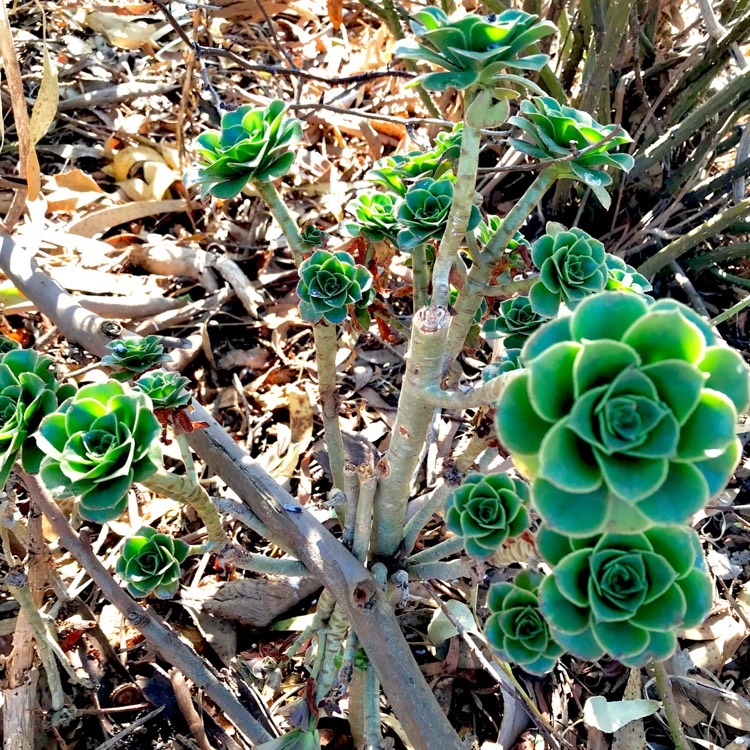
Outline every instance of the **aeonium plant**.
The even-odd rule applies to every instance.
[[[682,524],[724,488],[739,461],[740,445],[734,430],[738,414],[749,405],[748,369],[738,352],[718,344],[712,331],[690,308],[669,299],[651,303],[646,297],[628,292],[604,292],[584,300],[573,312],[544,325],[526,342],[521,355],[526,367],[511,379],[498,402],[498,434],[522,472],[532,480],[534,505],[549,529],[578,538],[604,532],[640,532],[655,523]]]
[[[141,338],[117,339],[106,346],[111,353],[102,358],[102,364],[116,370],[111,377],[123,382],[160,365],[173,361],[171,356],[165,353],[164,348],[155,334]]]
[[[126,507],[128,491],[133,483],[142,481],[153,475],[162,464],[161,451],[158,441],[162,428],[154,415],[152,401],[141,391],[128,389],[119,382],[111,380],[104,383],[85,386],[61,405],[57,411],[44,418],[35,436],[40,450],[45,454],[40,473],[41,479],[54,495],[61,497],[80,497],[79,514],[87,520],[103,523],[117,519]]]
[[[188,171],[182,180],[186,186],[199,185],[204,198],[210,194],[218,198],[228,199],[237,196],[250,181],[266,182],[284,175],[289,169],[294,160],[294,153],[290,149],[301,136],[301,125],[298,119],[285,117],[286,105],[280,101],[272,101],[266,108],[255,108],[250,105],[244,105],[231,112],[226,112],[222,117],[220,131],[208,131],[197,138],[199,166]]]
[[[537,547],[545,560],[552,566],[552,572],[541,584],[540,606],[554,639],[570,653],[582,659],[595,660],[606,654],[631,667],[641,667],[651,659],[666,660],[677,646],[677,629],[699,626],[711,607],[712,588],[697,535],[691,529],[676,525],[663,526],[655,525],[638,534],[611,533],[585,538],[572,538],[542,527],[537,536]]]
[[[44,454],[37,446],[34,435],[44,416],[54,411],[60,403],[75,393],[75,386],[61,383],[57,376],[57,368],[51,359],[32,351],[8,346],[0,358],[0,487],[5,485],[15,460],[20,457],[23,469],[30,473],[38,473]]]
[[[426,7],[411,16],[411,29],[419,41],[403,41],[396,45],[395,53],[398,57],[435,64],[443,68],[445,72],[431,72],[418,76],[410,85],[420,85],[429,90],[443,91],[449,87],[461,90],[479,86],[493,87],[516,77],[525,86],[526,80],[507,74],[507,70],[540,70],[550,58],[544,54],[526,54],[526,49],[539,40],[557,31],[555,25],[547,21],[539,21],[539,17],[520,10],[506,10],[499,14],[484,17],[470,13],[458,18],[449,18],[444,11],[435,7]]]

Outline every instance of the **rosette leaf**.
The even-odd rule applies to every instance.
[[[112,353],[102,358],[102,364],[118,371],[111,375],[115,379],[123,382],[132,378],[135,374],[142,373],[172,360],[171,356],[165,353],[158,336],[151,335],[141,338],[136,338],[112,341],[107,347]]]
[[[144,374],[134,383],[134,387],[147,395],[151,400],[154,410],[166,410],[173,411],[187,406],[190,402],[192,397],[187,388],[190,380],[176,372],[168,372],[161,370],[154,370]]]
[[[532,260],[540,272],[538,280],[532,287],[529,295],[532,308],[543,317],[553,318],[562,303],[572,310],[583,298],[604,290],[609,278],[604,245],[582,230],[575,228],[568,230],[548,224],[548,231],[532,245]]]
[[[517,536],[529,527],[529,518],[525,506],[529,498],[528,486],[521,480],[511,478],[503,474],[486,475],[474,474],[467,477],[461,485],[449,497],[446,507],[446,520],[448,529],[462,539],[467,553],[479,559],[490,558],[509,537]]]
[[[186,543],[165,534],[161,534],[149,527],[141,527],[135,535],[126,539],[123,544],[122,550],[116,564],[116,572],[125,583],[130,594],[135,597],[142,598],[152,593],[162,599],[169,599],[178,591],[181,572],[180,565],[188,555],[189,547]]]
[[[506,348],[521,348],[529,337],[547,320],[533,309],[529,297],[525,296],[520,296],[501,302],[499,314],[496,318],[491,318],[484,322],[482,331],[485,338],[491,340],[505,337],[504,343]]]
[[[641,294],[644,294],[652,290],[652,286],[646,277],[637,272],[635,268],[626,263],[621,259],[607,252],[606,259],[606,263],[608,274],[607,284],[605,288],[610,291],[629,291]]]
[[[75,392],[74,386],[61,384],[56,377],[57,369],[51,359],[32,350],[13,348],[0,356],[0,487],[4,486],[15,462],[20,455],[22,465],[25,471],[33,474],[38,472],[44,455],[38,448],[33,436],[45,416],[55,411],[59,404]]]
[[[544,54],[524,54],[527,47],[558,30],[551,22],[539,21],[539,17],[520,10],[507,10],[499,14],[486,17],[470,14],[452,20],[439,8],[427,7],[412,16],[411,29],[420,42],[412,41],[399,42],[394,51],[398,57],[434,64],[444,68],[445,72],[432,72],[417,77],[409,86],[420,84],[427,90],[442,91],[450,87],[460,90],[481,86],[493,88],[506,81],[522,85],[526,83],[521,77],[503,72],[509,70],[540,70],[550,58]]]
[[[331,324],[341,323],[345,320],[349,306],[354,306],[357,314],[371,303],[374,295],[372,274],[363,266],[356,264],[354,258],[348,253],[341,251],[334,253],[318,250],[309,258],[302,262],[299,268],[300,280],[297,287],[297,292],[300,298],[300,313],[305,320],[316,323],[322,320]]]
[[[409,185],[420,179],[429,177],[437,180],[451,172],[452,164],[459,157],[460,153],[463,124],[459,122],[452,132],[443,132],[437,136],[434,148],[424,152],[417,151],[386,157],[376,162],[375,167],[366,174],[366,179],[380,185],[402,197],[406,194]]]
[[[654,526],[636,534],[610,533],[583,539],[575,539],[558,534],[543,526],[537,537],[537,549],[552,568],[552,575],[546,577],[540,586],[540,606],[554,639],[573,655],[586,660],[596,660],[606,654],[631,667],[641,667],[651,659],[664,660],[673,654],[677,644],[677,629],[697,626],[703,621],[711,607],[712,589],[697,534],[686,526]]]
[[[691,309],[670,299],[650,304],[647,297],[629,292],[603,292],[585,299],[571,314],[545,324],[527,341],[521,354],[526,366],[505,388],[498,403],[498,434],[523,473],[533,480],[532,490],[535,507],[550,529],[580,537],[605,531],[640,531],[655,523],[682,523],[724,489],[740,457],[740,447],[735,433],[736,415],[748,406],[748,368],[737,351],[718,345],[711,330]]]
[[[303,242],[310,247],[324,247],[327,243],[331,235],[312,224],[307,224],[302,228],[300,235]]]
[[[404,228],[398,232],[397,240],[399,249],[409,251],[433,239],[440,239],[444,232],[454,195],[454,183],[447,179],[436,180],[426,178],[416,182],[407,192],[396,213],[397,220]],[[477,207],[472,205],[467,231],[473,231],[482,219]]]
[[[8,353],[8,352],[20,349],[21,347],[20,343],[6,336],[0,335],[0,356]]]
[[[570,157],[572,149],[585,152],[568,161],[554,165],[559,177],[567,177],[585,182],[605,208],[609,207],[610,199],[605,189],[613,180],[603,169],[609,167],[627,172],[632,168],[634,161],[630,155],[616,151],[619,147],[633,142],[630,136],[617,125],[602,126],[587,113],[559,103],[550,97],[542,96],[521,102],[519,115],[509,118],[508,123],[521,129],[526,136],[525,140],[511,138],[510,142],[518,150],[543,160]],[[599,143],[607,138],[606,143]]]
[[[521,349],[513,348],[504,351],[499,361],[488,364],[482,371],[482,377],[483,381],[488,381],[507,373],[522,369],[524,364],[520,361]]]
[[[541,574],[525,569],[516,575],[512,583],[506,582],[491,585],[486,602],[490,615],[484,627],[484,632],[489,644],[502,659],[515,663],[531,674],[540,675],[551,671],[565,649],[554,640],[549,627],[540,610],[539,597],[539,586],[542,580]]]
[[[239,194],[250,180],[265,182],[281,177],[288,171],[294,160],[294,154],[290,149],[301,136],[301,124],[297,119],[285,118],[286,105],[280,101],[273,101],[265,108],[259,109],[247,104],[223,115],[220,130],[206,132],[197,138],[198,167],[188,171],[183,179],[185,185],[200,185],[202,198],[210,194],[218,198],[229,199]]]
[[[115,520],[126,507],[128,490],[133,483],[144,480],[154,474],[161,465],[161,452],[158,440],[162,429],[153,413],[152,401],[140,390],[128,390],[119,382],[111,380],[104,383],[84,386],[54,413],[44,418],[35,437],[45,457],[41,465],[41,479],[51,492],[59,497],[76,496],[80,498],[79,512],[84,519],[102,523]]]
[[[360,194],[346,206],[346,211],[355,217],[355,221],[344,222],[343,227],[352,236],[363,236],[375,243],[388,239],[395,246],[398,232],[398,223],[395,214],[397,199],[394,195],[369,191]]]

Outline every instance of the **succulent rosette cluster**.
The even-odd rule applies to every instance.
[[[189,552],[189,547],[185,542],[175,539],[168,535],[159,533],[151,527],[141,527],[135,535],[126,539],[123,544],[122,550],[116,564],[116,572],[125,583],[130,594],[135,597],[142,598],[152,593],[159,598],[166,599],[172,598],[178,590],[181,572],[180,565],[186,558]]]
[[[546,319],[533,309],[529,297],[525,296],[519,296],[506,300],[501,303],[498,317],[488,319],[483,325],[482,332],[486,339],[491,340],[505,337],[504,344],[507,349],[521,348],[529,337],[541,326],[545,323]]]
[[[187,171],[183,179],[185,185],[200,185],[202,198],[210,194],[218,198],[228,199],[237,196],[245,187],[250,180],[264,182],[284,176],[294,162],[294,152],[289,150],[301,136],[301,125],[298,120],[285,117],[286,105],[280,101],[272,101],[267,107],[258,109],[246,104],[222,116],[220,130],[206,132],[197,138],[199,167]]]
[[[451,172],[453,161],[459,158],[463,125],[458,124],[453,131],[440,133],[437,137],[433,148],[426,151],[413,151],[386,157],[376,162],[375,167],[366,174],[366,179],[385,188],[401,197],[405,195],[410,184],[419,179],[428,177],[438,179]]]
[[[549,529],[578,538],[606,531],[639,532],[656,523],[684,523],[726,486],[740,457],[740,444],[734,431],[738,413],[748,407],[748,369],[738,352],[717,344],[709,327],[689,307],[667,299],[650,304],[647,297],[627,292],[604,292],[585,299],[573,313],[549,322],[528,340],[521,353],[526,367],[509,381],[498,402],[498,434],[522,472],[532,480],[534,506]]]
[[[341,323],[346,319],[349,307],[353,308],[354,313],[359,317],[373,301],[375,295],[372,275],[364,266],[357,264],[351,255],[343,251],[332,253],[322,250],[318,250],[300,264],[297,291],[300,301],[300,312],[303,318],[313,324],[322,320],[330,324]]]
[[[572,310],[583,299],[605,289],[609,278],[609,272],[606,262],[607,254],[602,243],[578,228],[567,230],[558,225],[548,224],[547,232],[532,245],[532,261],[540,271],[537,282],[532,286],[529,294],[530,302],[534,310],[545,318],[553,318],[562,303]]]
[[[484,17],[470,13],[453,20],[437,7],[426,7],[411,16],[411,29],[419,41],[402,41],[397,44],[395,54],[401,58],[431,63],[442,67],[445,72],[431,72],[418,76],[410,85],[421,84],[425,89],[439,91],[452,87],[460,90],[478,86],[493,87],[516,76],[504,74],[505,70],[540,70],[550,58],[543,54],[524,54],[526,48],[557,30],[554,24],[520,10],[505,10],[501,14]]]
[[[529,498],[528,486],[522,480],[512,478],[504,474],[481,475],[474,474],[467,477],[463,482],[449,497],[446,507],[446,521],[448,529],[463,540],[465,550],[471,555],[479,559],[485,559],[494,555],[506,540],[525,531],[529,525],[529,518],[525,507]]]
[[[395,214],[398,198],[393,194],[367,191],[360,194],[346,205],[346,211],[353,216],[355,220],[343,222],[343,226],[351,236],[362,236],[374,242],[389,240],[392,244],[396,245],[399,226]]]
[[[120,382],[110,380],[104,383],[85,386],[63,403],[57,411],[44,418],[35,436],[40,450],[45,454],[40,471],[41,479],[51,492],[59,497],[76,496],[80,498],[79,511],[83,518],[101,523],[115,520],[126,507],[128,491],[133,482],[143,481],[155,473],[161,465],[161,452],[158,440],[162,429],[153,413],[153,406],[148,396],[137,390],[128,390]]]
[[[580,180],[588,186],[606,209],[610,206],[610,198],[605,188],[612,183],[612,177],[603,169],[609,167],[627,172],[632,168],[634,161],[630,155],[616,152],[617,148],[631,143],[632,139],[619,125],[601,125],[587,113],[559,103],[551,97],[541,96],[521,102],[519,114],[508,119],[508,123],[521,129],[528,140],[510,139],[511,144],[518,150],[540,159],[557,159],[571,156],[571,148],[585,153],[554,166],[559,176]]]
[[[122,381],[130,380],[133,376],[172,361],[170,355],[166,354],[158,336],[150,335],[141,338],[121,339],[109,343],[107,347],[112,353],[102,358],[102,364],[117,370],[111,375],[114,379]]]
[[[488,593],[487,604],[490,614],[484,626],[484,632],[489,644],[502,658],[518,665],[531,674],[540,675],[551,671],[565,649],[555,641],[548,624],[540,611],[539,588],[543,576],[528,569],[517,574],[513,581],[493,584]]]
[[[398,233],[397,238],[398,248],[407,251],[411,251],[433,239],[439,240],[444,233],[454,194],[454,184],[452,180],[446,179],[434,180],[429,177],[416,182],[407,192],[403,200],[399,205],[396,214],[399,225],[403,227]],[[472,205],[467,231],[473,231],[479,224],[481,216],[477,207]]]
[[[540,588],[540,606],[554,639],[570,653],[582,659],[595,660],[607,654],[629,667],[641,667],[651,659],[664,660],[673,653],[677,645],[676,630],[699,625],[707,615],[711,605],[713,587],[705,569],[703,555],[697,535],[689,527],[656,525],[634,534],[611,533],[578,539],[556,533],[544,527],[537,534],[537,550],[552,567],[552,574],[545,577]]]
[[[62,384],[56,377],[57,369],[50,358],[38,354],[32,350],[9,348],[0,358],[0,487],[4,485],[19,454],[24,470],[30,473],[38,473],[44,454],[37,446],[33,436],[44,417],[54,411],[59,404],[75,392],[75,386]]]
[[[150,399],[155,411],[164,410],[173,411],[187,406],[190,402],[192,397],[187,388],[190,380],[176,372],[167,372],[163,370],[153,370],[144,374],[134,383],[134,387],[147,395]]]

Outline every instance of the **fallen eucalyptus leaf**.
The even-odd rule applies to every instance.
[[[651,715],[662,706],[660,701],[641,699],[636,700],[610,701],[600,696],[595,696],[588,699],[584,707],[584,723],[606,733],[613,733],[630,722]]]
[[[430,641],[437,645],[458,634],[458,630],[448,618],[442,609],[436,609],[428,628],[427,634]],[[466,632],[478,634],[476,623],[472,612],[466,604],[456,600],[446,601],[446,607],[460,624]]]

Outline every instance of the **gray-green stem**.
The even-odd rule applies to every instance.
[[[433,292],[433,305],[448,306],[450,294],[449,278],[455,259],[466,233],[474,200],[481,135],[478,129],[465,125],[462,134],[460,157],[457,169],[453,201],[443,236],[439,246],[433,270],[432,280]]]
[[[452,491],[453,487],[445,482],[441,482],[424,501],[421,507],[407,523],[404,529],[403,538],[403,543],[404,551],[407,555],[411,553],[418,539],[421,532],[433,515],[442,511],[448,498]],[[421,498],[420,499],[413,502],[420,502]]]
[[[451,537],[408,558],[407,562],[407,566],[437,561],[462,551],[464,546],[463,540],[459,537]]]
[[[334,487],[344,491],[345,487],[345,479],[344,470],[346,459],[339,418],[339,407],[336,386],[337,329],[334,325],[316,324],[313,328],[316,352],[320,398],[326,444]]]
[[[471,269],[466,283],[460,292],[455,305],[456,312],[451,323],[448,339],[445,362],[446,367],[458,357],[464,345],[475,315],[481,304],[485,289],[490,283],[493,267],[500,259],[510,241],[556,179],[557,173],[554,167],[549,167],[541,172],[519,200],[505,217],[497,231],[491,236]]]
[[[375,556],[391,557],[401,542],[407,505],[413,476],[428,433],[433,413],[432,404],[423,396],[426,384],[439,382],[449,322],[449,311],[443,307],[430,307],[419,310],[414,317],[411,342],[394,426],[388,451],[380,463],[381,474],[375,499],[373,526],[373,544]]]
[[[684,733],[677,709],[671,685],[670,678],[662,662],[654,660],[652,663],[657,691],[662,700],[664,712],[666,717],[672,739],[676,750],[693,750]]]
[[[423,245],[415,247],[412,253],[413,295],[415,311],[427,305],[429,285],[429,271],[426,256],[426,247]]]
[[[139,482],[146,488],[182,503],[188,504],[194,509],[205,525],[209,541],[214,544],[222,546],[229,545],[230,541],[223,528],[220,515],[204,488],[186,476],[170,473],[162,468],[149,478]]]
[[[305,246],[301,238],[297,224],[290,214],[284,202],[272,182],[262,182],[258,181],[253,184],[258,193],[267,205],[272,214],[280,226],[290,248],[296,265],[298,266],[302,263]]]

